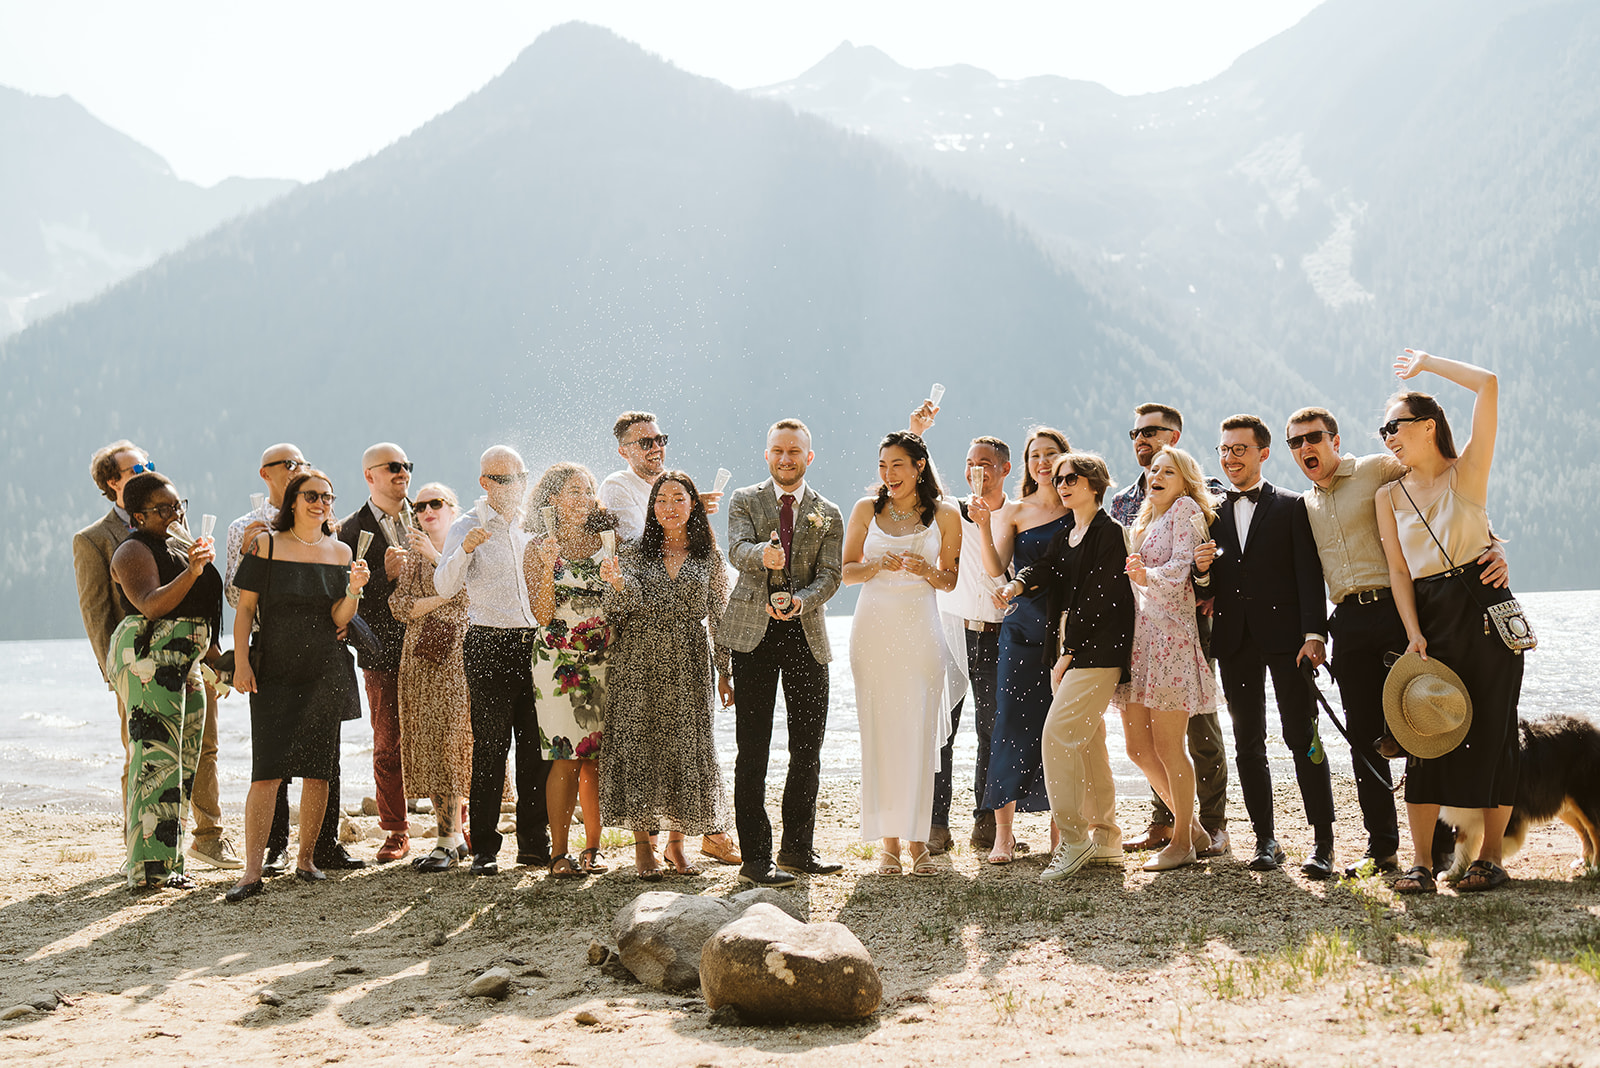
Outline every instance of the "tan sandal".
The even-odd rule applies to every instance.
[[[913,853],[910,858],[912,866],[910,874],[920,877],[926,877],[937,876],[940,872],[940,868],[933,860],[931,851],[925,849],[919,854]]]
[[[901,861],[898,855],[889,853],[885,851],[880,851],[876,868],[876,873],[882,875],[900,875],[903,871]]]

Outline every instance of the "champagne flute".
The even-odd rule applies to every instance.
[[[556,532],[556,523],[557,521],[555,507],[548,505],[540,506],[540,514],[546,536],[554,537]]]
[[[251,511],[253,515],[264,517],[267,498],[265,493],[257,492],[250,495],[251,503]]]
[[[946,387],[942,384],[938,383],[934,383],[929,392],[928,398],[931,405],[936,408],[940,407],[942,399],[946,391]]]
[[[616,547],[616,532],[610,529],[599,531],[599,536],[604,550],[607,555],[615,556]]]
[[[726,485],[731,478],[731,473],[728,469],[719,467],[716,473],[712,491],[714,493],[722,493]]]
[[[354,560],[364,560],[368,550],[373,540],[374,536],[372,532],[368,530],[363,530],[358,533],[358,541]]]

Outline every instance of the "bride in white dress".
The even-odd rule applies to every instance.
[[[851,628],[850,653],[862,747],[862,833],[864,840],[883,839],[877,871],[884,874],[901,873],[901,839],[907,840],[912,874],[929,877],[939,872],[926,846],[931,827],[934,780],[940,746],[949,733],[949,713],[959,692],[957,671],[946,644],[933,591],[954,588],[961,543],[960,511],[943,496],[921,437],[902,430],[885,436],[879,451],[880,488],[876,496],[860,499],[852,510],[845,535],[843,583],[863,585]]]

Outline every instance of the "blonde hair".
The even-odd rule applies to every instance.
[[[454,509],[459,510],[459,499],[453,490],[442,482],[430,482],[422,486],[415,491],[412,498],[414,501],[430,490],[434,491]]]
[[[1167,456],[1178,471],[1183,484],[1182,495],[1191,498],[1197,503],[1208,526],[1215,520],[1217,501],[1207,486],[1203,472],[1197,460],[1185,451],[1169,444],[1160,448],[1152,455],[1150,466],[1152,470],[1163,456]],[[1151,497],[1147,492],[1136,517],[1132,530],[1136,538],[1151,524],[1153,507]]]

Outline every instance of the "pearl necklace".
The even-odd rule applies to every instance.
[[[321,544],[325,540],[327,535],[323,533],[319,530],[319,535],[316,541],[312,542],[308,542],[297,535],[291,526],[289,532],[298,542],[309,547],[314,547]]]

